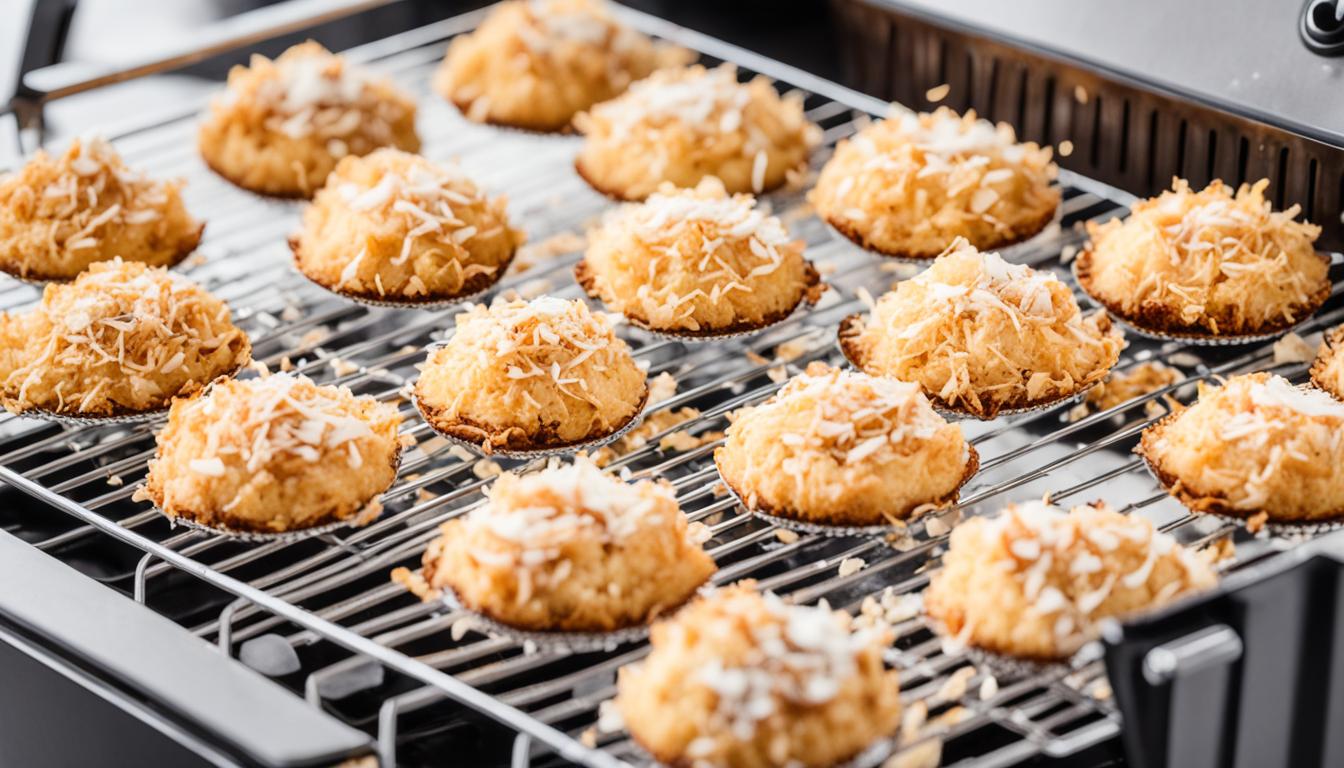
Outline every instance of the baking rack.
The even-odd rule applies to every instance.
[[[427,346],[451,330],[453,313],[376,309],[346,303],[305,282],[292,268],[284,236],[297,228],[299,205],[250,196],[208,173],[195,152],[195,124],[204,100],[109,135],[129,163],[157,176],[185,176],[188,208],[209,223],[200,253],[183,271],[229,302],[262,362],[400,404],[405,433],[416,440],[375,524],[298,543],[242,544],[171,526],[155,511],[130,499],[153,449],[152,425],[71,429],[0,415],[0,479],[69,519],[22,536],[58,557],[113,539],[141,553],[119,587],[263,672],[298,659],[300,672],[283,680],[307,701],[376,735],[381,763],[388,767],[454,723],[482,715],[515,731],[513,765],[565,761],[600,767],[649,761],[622,730],[598,729],[599,709],[614,693],[615,670],[648,652],[642,642],[592,654],[539,649],[479,633],[458,613],[413,598],[387,576],[395,566],[414,567],[440,524],[478,505],[497,465],[465,455],[432,434],[403,395]],[[1236,535],[1235,569],[1289,546],[1281,540],[1254,539],[1217,520],[1195,519],[1157,488],[1130,450],[1142,429],[1169,412],[1166,395],[1188,398],[1193,381],[1268,368],[1301,381],[1307,364],[1279,359],[1270,345],[1225,350],[1129,339],[1119,370],[1157,359],[1180,369],[1184,380],[1143,397],[1071,421],[1065,410],[963,425],[983,460],[957,508],[913,526],[904,541],[790,535],[745,513],[717,485],[711,455],[728,411],[764,400],[814,359],[840,364],[834,333],[843,316],[862,309],[861,292],[879,293],[914,270],[868,255],[826,230],[795,189],[766,196],[832,286],[819,306],[756,338],[697,346],[657,339],[627,325],[620,330],[652,375],[671,374],[678,391],[650,409],[695,408],[698,416],[656,434],[609,466],[637,478],[662,477],[673,483],[684,512],[713,532],[706,546],[720,566],[717,584],[747,578],[798,601],[856,610],[868,595],[899,602],[923,588],[956,518],[996,511],[1007,501],[1048,496],[1060,503],[1104,499],[1129,513],[1145,515],[1190,547]],[[888,662],[899,670],[906,711],[927,710],[929,721],[867,754],[869,762],[939,744],[945,764],[1010,765],[1038,755],[1066,756],[1112,738],[1120,727],[1101,663],[1000,679],[943,646],[913,611],[898,620]],[[418,96],[425,156],[440,161],[455,158],[491,193],[509,195],[511,216],[529,235],[528,269],[509,273],[499,290],[582,297],[569,272],[580,253],[567,243],[612,204],[585,186],[571,168],[579,138],[538,136],[470,124],[429,90],[428,81],[450,38],[474,27],[485,12],[478,10],[346,52]],[[760,74],[805,96],[806,115],[824,129],[823,145],[811,160],[815,172],[837,142],[889,108],[886,104],[737,47],[632,10],[620,9],[622,18],[640,30],[699,51],[706,62],[735,61],[744,78]],[[1118,216],[1133,198],[1119,190],[1062,171],[1062,224],[1014,253],[1014,260],[1068,276],[1067,256],[1081,243],[1080,223]],[[184,574],[217,590],[225,599],[208,609],[173,604]],[[22,311],[38,299],[34,288],[9,280],[0,286],[0,309]],[[1307,337],[1344,319],[1337,285],[1326,309],[1297,332]],[[684,451],[685,440],[663,441],[675,431],[705,440]],[[501,461],[503,468],[532,469],[539,464]]]

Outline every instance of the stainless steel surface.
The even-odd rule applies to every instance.
[[[363,529],[334,532],[315,541],[244,545],[195,531],[175,531],[150,507],[130,500],[153,448],[150,427],[67,428],[0,416],[0,479],[77,522],[34,543],[55,554],[91,541],[114,539],[145,553],[134,573],[134,595],[151,606],[179,571],[237,597],[217,617],[190,628],[228,653],[261,636],[278,636],[298,651],[323,650],[330,661],[304,668],[304,694],[313,705],[327,705],[355,691],[378,696],[376,724],[384,764],[394,765],[405,718],[448,698],[522,733],[514,763],[548,752],[585,765],[608,766],[645,760],[623,732],[584,735],[597,719],[597,706],[613,695],[615,670],[647,652],[640,643],[597,654],[535,648],[461,629],[462,613],[411,601],[386,575],[396,565],[414,566],[439,524],[479,504],[487,478],[428,429],[400,393],[428,343],[441,339],[457,310],[426,312],[368,308],[337,300],[294,273],[284,237],[297,227],[298,206],[252,196],[209,174],[196,155],[194,104],[112,137],[128,162],[157,175],[186,176],[188,208],[209,222],[201,262],[184,270],[229,302],[253,341],[256,358],[398,403],[417,446],[408,453],[380,520]],[[1187,379],[1161,391],[1070,423],[1058,411],[963,425],[981,455],[981,471],[963,491],[962,504],[939,520],[996,511],[1007,501],[1049,495],[1062,504],[1102,498],[1133,514],[1146,515],[1189,545],[1237,534],[1239,564],[1284,547],[1281,541],[1253,540],[1218,520],[1194,519],[1156,487],[1129,450],[1141,429],[1168,411],[1161,397],[1217,375],[1276,367],[1268,345],[1228,352],[1132,338],[1121,368],[1159,357],[1181,368]],[[710,526],[719,584],[749,577],[796,600],[856,609],[868,595],[921,590],[947,538],[919,523],[897,547],[875,538],[785,537],[716,491],[711,442],[690,451],[662,450],[655,434],[645,446],[617,459],[611,468],[672,481],[687,515]],[[755,338],[690,346],[622,329],[652,374],[671,373],[679,383],[677,395],[650,408],[697,407],[701,416],[675,428],[696,434],[722,428],[729,410],[765,399],[779,387],[772,370],[795,373],[812,360],[841,361],[833,341],[839,319],[862,308],[858,289],[877,293],[912,270],[879,260],[833,235],[803,207],[800,192],[767,196],[827,275],[832,298]],[[424,155],[436,160],[455,158],[492,193],[508,193],[511,213],[535,242],[582,228],[611,204],[572,173],[576,138],[533,136],[468,124],[426,87],[448,37],[472,27],[481,16],[474,13],[356,49],[350,54],[419,95]],[[899,622],[889,662],[901,670],[904,702],[928,701],[934,716],[959,706],[964,716],[941,735],[979,744],[978,765],[1009,765],[1038,754],[1067,755],[1115,735],[1118,726],[1098,662],[1076,670],[1003,681],[983,698],[978,670],[963,693],[945,701],[938,693],[968,659],[947,652],[918,617]],[[640,13],[625,13],[631,24],[806,92],[808,114],[825,128],[825,146],[812,160],[818,168],[833,145],[887,105],[820,79]],[[1063,229],[1018,258],[1071,280],[1060,253],[1079,243],[1078,221],[1113,217],[1129,195],[1066,172]],[[501,287],[581,298],[569,272],[578,253],[566,253],[506,278]],[[0,308],[24,309],[38,297],[31,285],[0,283]],[[1337,289],[1327,311],[1298,331],[1304,335],[1341,320]],[[371,664],[415,683],[394,690]],[[1306,366],[1292,363],[1276,369],[1301,380]],[[856,557],[865,567],[841,576],[841,564]],[[796,356],[774,359],[784,342]]]

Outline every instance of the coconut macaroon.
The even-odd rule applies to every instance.
[[[451,590],[462,605],[506,625],[530,631],[604,632],[645,624],[685,603],[716,569],[679,507],[672,486],[665,481],[625,483],[581,457],[573,463],[525,475],[501,474],[487,493],[487,504],[442,525],[440,537],[431,543],[423,558],[425,581],[433,588]]]
[[[495,7],[475,31],[454,38],[434,78],[433,88],[460,109],[470,120],[545,132],[567,129],[576,113],[621,94],[632,83],[659,68],[689,63],[695,56],[684,49],[658,43],[616,21],[603,0],[510,0]]]
[[[801,95],[780,96],[767,80],[760,76],[745,84],[738,83],[734,65],[724,64],[711,70],[698,65],[660,70],[633,85],[622,95],[577,115],[575,125],[587,137],[575,163],[577,171],[597,190],[616,199],[641,200],[657,190],[663,181],[685,188],[695,187],[706,175],[720,178],[729,193],[761,193],[782,186],[788,174],[805,168],[810,152],[820,141],[820,130],[805,119]]]
[[[136,493],[137,500],[150,499],[166,516],[221,530],[258,533],[290,532],[341,522],[359,526],[374,520],[382,509],[376,498],[392,484],[397,472],[401,443],[397,432],[401,421],[396,406],[353,394],[347,387],[321,386],[300,375],[275,374],[261,378],[222,380],[200,395],[173,401],[167,425],[158,433],[156,457],[150,461],[146,485]]]
[[[856,314],[841,325],[840,341],[847,358],[865,372],[919,383],[935,405],[985,419],[1002,411],[1042,406],[1077,395],[1104,378],[1116,362],[1124,342],[1103,311],[1084,317],[1068,287],[1051,273],[1005,262],[997,253],[981,253],[959,238],[922,273],[902,282],[876,302],[866,323]]]
[[[647,398],[646,373],[634,360],[626,343],[615,336],[613,326],[604,315],[592,313],[584,303],[544,296],[529,302],[496,300],[491,306],[474,305],[456,316],[456,331],[446,345],[431,352],[414,387],[417,406],[430,426],[442,434],[480,446],[484,452],[533,452],[576,447],[614,436],[637,418]]]
[[[935,412],[917,385],[813,363],[765,403],[733,413],[724,444],[713,454],[721,476],[749,508],[803,522],[845,526],[881,525],[955,501],[960,486],[976,471],[978,458],[957,425],[950,424]]]
[[[711,176],[692,190],[678,190],[666,183],[643,203],[624,205],[606,216],[601,226],[589,233],[586,257],[574,268],[577,279],[591,295],[639,326],[664,333],[694,337],[747,332],[768,326],[789,316],[804,300],[815,301],[825,289],[816,270],[803,257],[804,241],[791,240],[781,220],[764,212],[748,194],[727,196],[722,183]]]
[[[123,417],[162,411],[173,398],[192,394],[216,378],[233,374],[250,360],[250,344],[246,334],[231,323],[229,306],[197,285],[162,269],[117,259],[93,264],[72,283],[47,285],[40,305],[26,313],[0,315],[0,400],[15,414],[33,411],[76,417]]]
[[[889,633],[853,628],[850,615],[824,607],[791,605],[772,593],[760,594],[749,581],[697,599],[671,619],[653,626],[650,652],[645,660],[620,668],[615,706],[633,738],[664,765],[706,765],[751,768],[788,765],[824,768],[851,758],[897,729],[901,711],[897,673],[883,668],[882,653],[891,640]]]
[[[1344,400],[1344,326],[1340,326],[1325,334],[1316,358],[1311,369],[1311,380],[1314,385],[1329,393],[1339,400]]]
[[[975,517],[954,528],[941,569],[934,574],[923,596],[926,613],[953,642],[1002,655],[1038,661],[1064,660],[1098,635],[1102,619],[1126,617],[1158,608],[1182,596],[1213,587],[1218,579],[1210,564],[1138,515],[1123,515],[1100,503],[1064,510],[1039,502],[1010,505],[995,517]]]
[[[979,249],[992,250],[1025,240],[1039,233],[1053,220],[1062,195],[1052,183],[1058,174],[1049,149],[1030,142],[1018,143],[1012,127],[1003,122],[996,126],[970,112],[962,117],[944,106],[931,114],[898,113],[868,126],[840,144],[822,170],[809,198],[822,218],[843,235],[863,247],[888,256],[913,259],[935,258],[955,237],[963,237]]]
[[[339,160],[348,155],[364,155],[380,147],[394,147],[415,153],[421,145],[415,129],[416,108],[413,99],[384,78],[377,78],[347,63],[344,58],[310,40],[290,48],[273,61],[254,54],[248,67],[236,66],[229,73],[226,92],[214,99],[199,130],[198,145],[207,166],[238,186],[258,193],[280,197],[307,198],[320,188]]]
[[[302,231],[290,240],[297,268],[308,278],[329,290],[361,300],[419,304],[444,302],[479,293],[498,281],[524,239],[523,233],[509,225],[504,197],[489,199],[455,164],[437,165],[419,156],[385,147],[364,156],[345,156],[304,212]]]
[[[1279,376],[1259,373],[1232,377],[1220,388],[1200,384],[1199,401],[1146,429],[1136,450],[1148,463],[1166,489],[1192,511],[1235,516],[1262,521],[1298,523],[1344,518],[1344,404],[1318,389],[1296,386]]]
[[[175,266],[198,246],[205,225],[188,215],[181,196],[182,181],[154,181],[130,170],[110,144],[98,136],[76,139],[58,159],[40,151],[16,173],[0,176],[0,270],[23,279],[39,281],[69,281],[94,263],[117,258],[159,266]]]
[[[1175,179],[1172,190],[1134,204],[1129,218],[1088,225],[1091,240],[1075,261],[1076,274],[1083,289],[1110,312],[1141,330],[1159,334],[1216,337],[1265,335],[1284,331],[1313,314],[1331,293],[1327,259],[1313,249],[1321,228],[1296,220],[1298,205],[1276,213],[1264,196],[1268,179],[1233,190],[1216,180],[1203,190],[1194,192],[1184,180]]]

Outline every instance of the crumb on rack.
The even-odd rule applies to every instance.
[[[838,576],[845,577],[854,574],[865,568],[867,564],[864,559],[856,557],[847,557],[842,560],[838,568]]]
[[[1319,342],[1319,337],[1316,344],[1311,343],[1297,334],[1291,332],[1274,342],[1272,349],[1274,365],[1309,362],[1315,359]]]

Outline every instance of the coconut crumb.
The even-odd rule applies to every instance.
[[[927,90],[925,95],[927,102],[936,103],[943,101],[950,93],[951,88],[950,84],[945,83],[933,87]]]
[[[429,602],[440,599],[442,595],[441,590],[435,589],[427,582],[419,570],[414,570],[404,567],[396,567],[390,574],[392,582],[402,585],[409,592],[425,602]]]
[[[941,764],[942,754],[942,740],[937,738],[932,738],[916,745],[911,748],[891,757],[883,763],[882,768],[936,768]]]
[[[1317,356],[1317,344],[1312,344],[1297,334],[1290,332],[1274,343],[1272,348],[1274,365],[1279,365],[1310,362]]]
[[[838,569],[838,575],[841,577],[846,577],[856,573],[865,568],[867,564],[864,559],[856,557],[849,557],[842,560]]]
[[[799,534],[795,531],[784,528],[778,528],[775,532],[776,539],[785,544],[793,544],[800,540]]]
[[[1262,511],[1246,519],[1246,530],[1252,534],[1258,534],[1264,527],[1268,520],[1269,516],[1267,512]]]
[[[485,479],[497,476],[502,473],[502,469],[498,463],[490,459],[483,458],[479,460],[473,465],[472,469],[475,476],[480,479]]]

